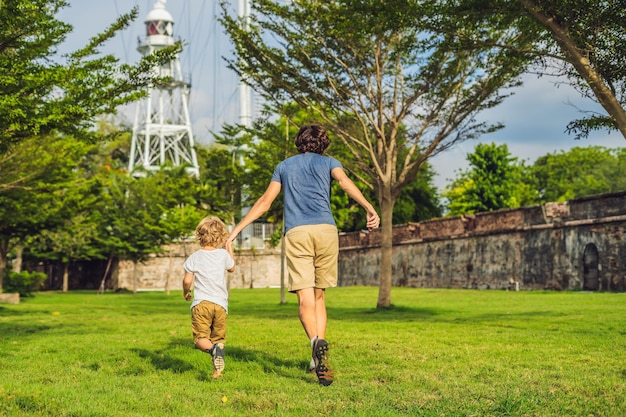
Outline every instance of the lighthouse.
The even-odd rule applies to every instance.
[[[132,174],[136,168],[141,167],[148,171],[157,171],[162,165],[170,163],[175,166],[187,165],[190,175],[199,176],[199,171],[189,113],[189,95],[191,83],[183,79],[180,62],[177,54],[172,61],[154,68],[155,74],[162,78],[167,78],[167,82],[151,86],[145,98],[138,102],[134,121],[128,171]],[[144,56],[174,44],[173,30],[174,22],[171,15],[165,8],[166,0],[157,0],[145,20],[146,36],[145,41],[139,41],[138,51]]]

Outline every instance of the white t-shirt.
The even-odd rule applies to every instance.
[[[203,301],[208,301],[220,305],[228,312],[228,291],[226,281],[226,271],[234,266],[234,261],[225,249],[215,249],[211,250],[199,249],[188,257],[184,264],[184,270],[195,275],[194,286],[194,296],[191,308]]]

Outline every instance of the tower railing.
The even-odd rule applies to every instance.
[[[271,247],[271,239],[276,230],[278,225],[272,223],[258,222],[254,222],[243,229],[235,241],[238,248],[243,250],[260,249],[265,249]]]

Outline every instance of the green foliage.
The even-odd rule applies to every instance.
[[[4,281],[4,292],[9,293],[19,293],[21,297],[30,297],[41,288],[46,278],[46,273],[34,272],[25,271],[17,272],[10,271]]]
[[[13,186],[0,191],[0,243],[1,254],[6,257],[12,246],[19,243],[25,246],[24,256],[28,262],[35,263],[44,260],[68,264],[78,260],[105,259],[115,257],[139,261],[160,250],[162,245],[191,235],[197,223],[206,213],[200,206],[197,193],[198,181],[186,174],[184,167],[164,167],[161,171],[133,179],[126,173],[124,157],[117,150],[126,146],[131,136],[122,133],[110,141],[102,142],[98,146],[88,145],[71,137],[50,137],[45,140],[26,140],[11,146],[13,164],[0,165],[0,173],[7,172],[6,179],[13,171],[21,175]],[[20,160],[33,166],[30,176],[23,170],[11,171]]]
[[[65,223],[67,227],[71,227],[67,195],[82,189],[82,170],[78,162],[90,151],[84,143],[103,138],[94,127],[96,116],[115,113],[119,105],[131,102],[145,94],[145,86],[163,81],[155,78],[151,69],[156,65],[169,61],[180,49],[180,43],[143,58],[137,65],[120,64],[114,56],[100,54],[99,49],[117,33],[127,27],[137,17],[138,9],[122,15],[101,33],[88,40],[84,47],[65,56],[58,56],[58,47],[73,28],[55,18],[59,10],[69,5],[66,0],[5,0],[0,6],[0,290],[8,253],[14,243],[22,243],[42,230],[54,229]],[[74,234],[70,229],[58,230],[53,233],[65,233],[63,246],[67,248]],[[91,224],[94,219],[91,214],[82,216],[83,225]],[[48,237],[56,242],[61,235]],[[70,245],[78,249],[81,244],[76,242]],[[94,230],[88,225],[85,230]]]
[[[202,206],[206,211],[219,217],[227,224],[234,224],[236,220],[240,218],[242,206],[248,202],[241,199],[246,180],[247,162],[246,153],[251,142],[251,135],[245,135],[241,128],[230,126],[225,126],[220,135],[216,135],[216,142],[208,147],[198,147],[196,151],[200,168],[200,183],[197,188],[197,197]]]
[[[626,149],[609,149],[598,146],[591,146],[587,147],[575,147],[569,150],[550,153],[538,158],[530,169],[528,180],[529,185],[539,193],[539,202],[563,201],[588,195],[626,190]]]
[[[533,164],[527,165],[511,156],[506,145],[480,144],[475,147],[474,153],[468,154],[469,168],[461,172],[446,188],[443,195],[448,199],[448,215],[456,215],[551,202],[559,202],[595,194],[615,192],[626,190],[626,149],[608,149],[600,146],[576,147],[540,156]]]
[[[447,211],[449,215],[457,215],[491,211],[506,208],[512,208],[527,204],[532,199],[530,190],[523,182],[524,164],[518,162],[516,157],[512,157],[506,144],[499,145],[493,144],[479,144],[475,146],[474,152],[467,155],[469,166],[467,170],[460,172],[458,177],[449,184],[444,191],[443,196],[448,199]]]
[[[495,25],[509,26],[511,31],[534,40],[527,49],[516,51],[533,58],[532,72],[563,77],[584,96],[598,102],[607,113],[587,112],[580,119],[569,122],[567,132],[574,134],[577,139],[586,137],[594,130],[619,130],[626,138],[626,70],[623,64],[623,57],[626,50],[626,32],[624,24],[626,13],[623,1],[555,0],[472,0],[460,2],[459,12],[487,29]],[[486,46],[501,46],[490,41]],[[470,39],[473,44],[477,39]]]
[[[7,151],[0,156],[5,163],[0,164],[0,178],[5,179],[4,186],[0,186],[0,260],[5,260],[0,265],[4,265],[12,245],[16,243],[25,243],[28,238],[36,235],[45,230],[54,230],[62,225],[71,223],[72,212],[69,207],[83,206],[89,201],[93,201],[88,183],[81,175],[80,162],[94,147],[69,137],[63,138],[57,135],[50,136],[29,138],[9,146]],[[4,274],[0,267],[0,278]]]
[[[69,6],[66,0],[4,0],[0,12],[0,155],[11,145],[31,136],[41,136],[57,131],[80,138],[94,138],[92,127],[97,115],[116,112],[118,106],[135,100],[144,94],[143,89],[155,80],[149,69],[158,62],[168,61],[179,49],[180,45],[175,45],[143,60],[136,65],[123,65],[112,55],[99,54],[100,47],[117,33],[127,27],[138,16],[138,8],[122,15],[101,33],[88,40],[85,47],[66,56],[58,56],[57,47],[72,29],[70,25],[57,20],[55,16],[60,9]]]
[[[393,224],[397,225],[423,221],[442,216],[443,212],[437,189],[433,182],[434,171],[427,162],[421,168],[415,180],[404,187],[397,198],[393,208]],[[349,200],[346,194],[337,186],[333,186],[333,193],[332,204],[338,226],[341,231],[348,232],[366,229],[366,220],[362,214],[362,209],[354,202]],[[376,205],[376,198],[373,192],[365,187],[362,183],[356,181],[357,186],[361,189],[366,197]]]
[[[418,222],[442,216],[443,211],[436,186],[434,184],[434,171],[429,163],[425,163],[418,172],[415,180],[404,187],[400,193],[394,206],[393,216],[394,224],[405,224],[409,222]]]
[[[98,176],[102,184],[102,191],[97,208],[98,224],[97,244],[101,251],[109,256],[113,255],[135,261],[142,261],[151,254],[160,252],[163,245],[192,234],[198,221],[204,216],[204,212],[196,206],[195,194],[197,186],[195,180],[186,173],[185,166],[175,168],[165,167],[154,173],[145,172],[143,176],[135,178],[129,177],[126,172],[118,169],[102,169]]]

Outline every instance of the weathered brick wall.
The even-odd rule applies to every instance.
[[[558,203],[422,222],[394,227],[393,238],[392,285],[399,286],[445,288],[507,288],[515,281],[520,283],[522,289],[582,289],[585,285],[585,266],[583,262],[588,245],[593,245],[598,251],[598,289],[626,291],[626,192],[589,197]],[[340,238],[341,253],[339,259],[340,285],[374,285],[378,282],[381,232],[344,234]]]
[[[595,273],[598,281],[595,289],[626,292],[626,192],[594,196],[557,203],[465,216],[439,219],[393,227],[393,286],[444,288],[508,288],[513,281],[521,284],[521,289],[581,289],[587,285],[585,279]],[[138,264],[134,281],[132,263],[120,263],[117,274],[117,287],[142,290],[180,289],[183,273],[182,265],[186,257],[198,247],[193,243],[185,243],[167,249],[165,253],[153,257],[145,264]],[[378,285],[381,234],[379,230],[370,233],[358,232],[340,235],[339,285]],[[240,252],[236,256],[237,270],[228,275],[230,288],[241,288],[279,286],[281,273],[280,248]],[[597,251],[597,262],[590,268],[585,261],[590,246]]]

